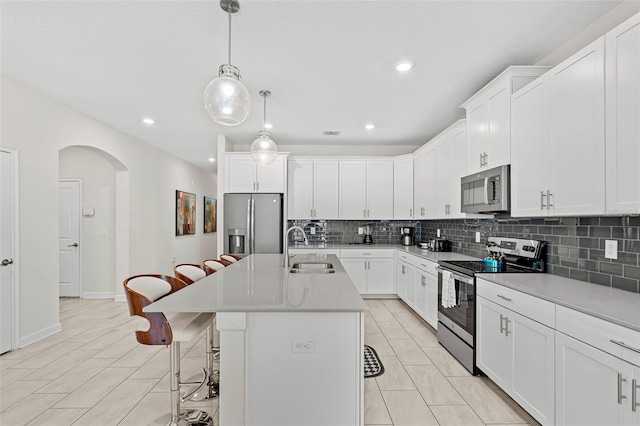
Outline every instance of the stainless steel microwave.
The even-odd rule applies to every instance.
[[[508,212],[510,209],[510,165],[504,165],[461,178],[461,211],[465,213],[495,213]]]

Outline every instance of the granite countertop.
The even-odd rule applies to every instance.
[[[144,312],[332,312],[361,312],[367,310],[365,303],[337,257],[333,255],[297,255],[291,263],[308,261],[312,262],[325,261],[334,264],[335,273],[327,274],[297,274],[289,273],[289,268],[282,267],[283,254],[256,254],[247,257],[191,285],[144,308]]]
[[[600,285],[549,274],[482,273],[478,277],[552,302],[634,330],[640,331],[640,294],[630,292]]]

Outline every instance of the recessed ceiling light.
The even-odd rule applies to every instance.
[[[411,70],[414,66],[414,62],[409,60],[405,60],[407,61],[402,61],[396,64],[396,70],[400,72],[405,72]]]
[[[144,124],[151,125],[155,124],[155,120],[151,118],[147,117],[145,118],[143,118],[142,121]]]
[[[371,123],[367,124],[366,123],[365,127],[367,130],[371,130],[375,128],[375,125]]]
[[[273,128],[273,124],[269,123],[265,123],[264,126],[267,129],[271,129]]]
[[[215,158],[211,157],[207,160],[210,162],[215,162],[216,161]]]

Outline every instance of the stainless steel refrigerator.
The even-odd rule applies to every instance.
[[[282,253],[283,247],[283,194],[224,194],[224,249],[226,253],[237,254],[241,256],[258,253],[263,254]]]

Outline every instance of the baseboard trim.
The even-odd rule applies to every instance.
[[[85,292],[81,295],[83,299],[113,299],[115,295],[114,292]]]
[[[47,327],[39,331],[20,338],[19,343],[19,348],[21,348],[50,336],[59,332],[62,331],[62,326],[60,322],[59,322],[49,327]]]
[[[114,301],[119,302],[126,302],[126,296],[123,294],[119,294],[115,296]]]

